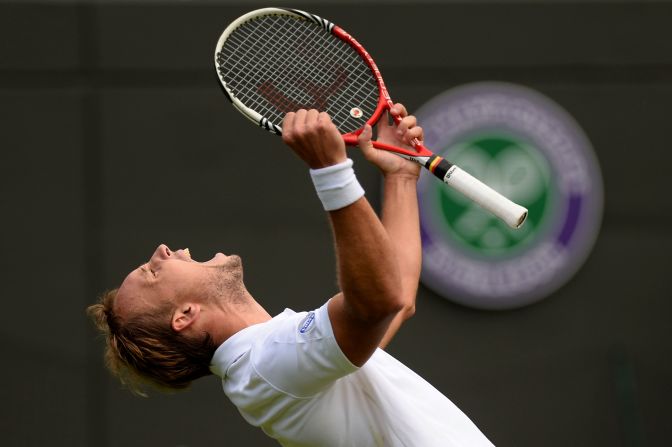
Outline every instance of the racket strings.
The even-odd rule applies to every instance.
[[[310,56],[312,48],[303,48],[302,57],[292,59],[288,52],[294,48],[288,46],[281,52],[271,53],[268,49],[258,55],[262,58],[271,56],[270,62],[277,63],[284,61],[289,61],[287,74],[295,73],[303,77],[296,76],[280,80],[284,90],[288,90],[291,96],[298,97],[299,101],[304,103],[303,107],[310,107],[325,110],[325,97],[305,87],[315,86],[314,82],[309,84],[305,79],[305,74],[313,78],[322,73],[310,58],[305,56]],[[283,114],[287,111],[302,107],[282,96],[282,92],[274,88],[266,88],[263,95],[272,102]],[[343,48],[339,48],[337,53],[331,54],[325,51],[325,45],[317,46],[313,45],[319,51],[317,59],[323,62],[322,66],[329,67],[334,60],[343,60],[344,53]],[[325,36],[321,29],[314,27],[303,27],[301,31],[303,35],[279,36],[284,39],[291,38],[305,41],[305,35],[310,34],[310,42]],[[268,87],[275,87],[258,76],[250,80],[256,81],[257,86]],[[353,93],[351,82],[349,89],[346,93],[351,95],[362,92],[361,87]],[[249,44],[249,35],[237,43],[240,45]],[[268,38],[267,32],[271,28],[266,28],[260,38]],[[262,105],[259,100],[252,102],[255,107]],[[339,74],[342,78],[345,71],[342,67]],[[331,93],[328,86],[325,92],[328,97]],[[249,88],[242,93],[252,93]],[[362,79],[361,72],[358,76],[360,83]],[[347,69],[352,73],[352,66]],[[296,31],[295,27],[289,31]],[[256,49],[261,48],[257,44]],[[309,71],[305,68],[313,68]]]
[[[369,67],[354,49],[313,22],[290,16],[273,15],[254,19],[244,23],[233,32],[224,43],[217,57],[220,73],[224,81],[235,97],[247,107],[255,111],[279,127],[286,113],[301,108],[314,108],[329,113],[341,133],[348,133],[360,128],[376,109],[379,95],[377,83]],[[360,113],[353,113],[357,108]]]
[[[252,50],[261,51],[256,57],[261,60],[268,58],[270,63],[274,64],[278,64],[283,60],[287,60],[289,65],[286,67],[291,69],[292,62],[304,65],[308,62],[304,59],[294,58],[296,59],[286,59],[291,56],[288,54],[293,48],[290,46],[285,46],[285,48],[275,48],[268,46],[264,49],[261,44],[261,39],[269,39],[268,32],[272,28],[266,27],[262,35],[257,37],[254,43],[249,42],[249,32],[243,39],[239,39],[238,45],[242,46],[253,44]],[[264,73],[260,71],[251,73],[257,75],[247,79],[247,81],[268,81],[266,77],[268,73]],[[240,60],[236,61],[236,65],[229,67],[234,70],[240,69],[241,62],[245,63],[250,61],[243,58],[248,57],[249,51],[246,51]],[[293,36],[282,35],[273,37],[279,37],[283,39],[293,38],[294,39],[300,39],[302,36],[294,34]],[[304,33],[312,30],[309,28],[303,28]],[[291,88],[296,83],[293,83],[285,87]],[[296,73],[296,69],[285,73]],[[232,39],[236,39],[237,36],[231,36]],[[253,88],[255,85],[249,85],[249,88]],[[296,92],[300,94],[301,90]]]
[[[260,98],[254,98],[254,93],[263,89],[262,96],[267,99],[283,113],[302,107],[293,104],[289,98],[295,98],[297,103],[310,104],[311,100],[310,92],[301,87],[301,68],[303,67],[303,76],[310,76],[315,77],[314,70],[309,71],[305,68],[311,68],[310,62],[304,57],[297,55],[292,56],[292,47],[288,45],[284,48],[274,48],[270,46],[263,48],[257,40],[255,47],[258,52],[257,58],[264,61],[273,66],[279,66],[285,62],[285,72],[274,80],[270,78],[268,71],[258,70],[245,73],[246,77],[241,84],[241,94],[246,97],[251,97],[253,106],[261,107]],[[302,35],[289,35],[273,36],[283,39],[299,39],[305,36],[305,31],[313,31],[307,27]],[[240,69],[247,61],[241,59],[232,69]],[[280,83],[288,95],[283,97],[282,92],[275,85]],[[267,38],[266,33],[272,28],[267,28],[261,38]],[[241,41],[239,45],[244,45],[246,41]]]

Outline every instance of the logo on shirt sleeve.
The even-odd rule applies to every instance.
[[[299,333],[304,334],[310,331],[314,326],[315,313],[313,312],[309,312],[302,322],[299,329]]]

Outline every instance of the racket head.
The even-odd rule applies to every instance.
[[[226,96],[243,115],[263,128],[278,135],[282,135],[282,121],[286,113],[302,109],[315,109],[326,112],[349,144],[362,129],[365,123],[375,124],[385,109],[392,104],[377,67],[364,48],[346,32],[323,18],[300,10],[281,8],[264,8],[249,12],[235,20],[223,31],[216,45],[214,60],[219,82]]]

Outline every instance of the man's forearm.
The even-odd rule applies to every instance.
[[[403,308],[401,282],[398,261],[388,233],[362,193],[354,175],[348,164],[344,141],[328,114],[314,110],[300,110],[287,114],[283,122],[283,140],[311,169],[311,174],[316,190],[325,210],[329,211],[337,253],[341,292],[330,300],[328,306],[329,317],[335,338],[341,350],[354,365],[360,366],[364,364],[379,345],[389,326]],[[400,161],[389,153],[389,160]],[[367,150],[374,150],[369,140]],[[371,128],[367,126],[367,136],[371,135]],[[421,136],[415,131],[414,137]]]
[[[349,206],[329,213],[333,229],[338,261],[340,287],[347,303],[354,313],[364,320],[368,319],[375,320],[389,315],[401,307],[400,296],[400,281],[399,268],[395,258],[395,252],[387,232],[366,199],[362,198]]]
[[[403,293],[405,301],[410,305],[414,304],[417,291],[421,267],[421,244],[419,224],[419,215],[417,197],[417,177],[405,175],[406,176],[386,176],[382,212],[382,222],[390,238],[399,267]]]
[[[415,310],[415,304],[422,260],[417,197],[417,177],[410,175],[391,175],[385,178],[385,184],[382,211],[382,222],[390,238],[394,251],[400,275],[403,309],[390,324],[387,331],[380,344],[381,349],[386,347],[405,320],[412,316]]]

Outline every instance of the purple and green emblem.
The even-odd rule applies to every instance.
[[[486,309],[508,309],[527,305],[547,297],[570,279],[585,261],[595,241],[601,222],[603,199],[602,179],[598,163],[589,141],[579,126],[567,112],[548,98],[528,88],[512,84],[488,82],[465,85],[448,91],[430,100],[415,113],[425,132],[425,144],[504,195],[529,210],[527,221],[520,229],[512,229],[455,191],[425,176],[421,177],[418,188],[423,246],[423,283],[438,294],[450,300],[467,306]]]

